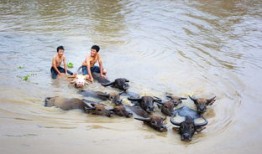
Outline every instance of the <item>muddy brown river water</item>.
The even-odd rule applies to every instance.
[[[262,1],[256,0],[196,0],[192,1],[168,0],[75,0],[0,0],[0,82],[1,86],[0,103],[0,150],[2,154],[55,153],[74,154],[87,153],[163,154],[180,153],[217,153],[232,154],[261,153],[262,135],[261,125],[262,119],[261,84],[262,74]],[[172,129],[172,124],[167,120],[168,131],[163,133],[158,132],[136,120],[117,117],[108,118],[85,114],[78,110],[66,111],[53,107],[49,108],[43,106],[45,97],[58,96],[83,98],[66,80],[51,80],[50,75],[50,65],[57,46],[64,45],[67,62],[73,62],[75,67],[71,70],[75,72],[89,52],[92,44],[98,44],[101,48],[101,55],[108,73],[108,78],[112,80],[119,77],[124,77],[130,79],[130,90],[143,95],[154,95],[164,99],[166,92],[185,97],[192,95],[199,97],[217,97],[216,102],[210,107],[205,115],[209,122],[206,129],[194,136],[192,142],[182,142],[177,132]],[[84,88],[109,92],[116,91],[112,88],[105,88],[95,83]],[[193,102],[189,100],[184,101],[184,105],[189,105]],[[28,81],[23,81],[24,76],[28,76]]]

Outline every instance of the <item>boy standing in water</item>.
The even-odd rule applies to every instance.
[[[82,71],[83,75],[87,75],[87,79],[88,77],[90,81],[93,82],[93,78],[92,74],[93,72],[98,73],[100,73],[100,76],[104,78],[106,77],[106,72],[104,68],[103,67],[102,60],[100,54],[98,53],[100,49],[100,47],[96,45],[93,45],[91,48],[91,50],[90,55],[88,55],[82,64]],[[99,66],[99,67],[94,65],[96,64],[94,63],[98,62]]]
[[[57,78],[57,74],[59,76],[62,76],[66,74],[66,72],[71,75],[73,75],[73,73],[71,71],[67,70],[66,60],[64,54],[64,48],[63,46],[59,46],[58,48],[57,46],[57,54],[53,57],[52,61],[52,65],[51,70],[50,68],[52,78],[55,79]],[[61,66],[60,66],[63,61],[64,67],[63,69]]]

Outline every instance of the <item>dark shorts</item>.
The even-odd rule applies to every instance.
[[[94,66],[90,68],[91,72],[94,73],[92,72],[99,73],[100,73],[100,68],[98,66]],[[88,69],[87,71],[87,66],[82,66],[82,74],[85,75],[89,74]]]
[[[52,79],[56,79],[58,74],[54,68],[52,66],[50,70],[51,71],[51,75]],[[56,68],[62,73],[65,73],[65,69],[59,66],[59,67]],[[71,75],[73,75],[73,73],[71,71],[67,70],[67,73]]]

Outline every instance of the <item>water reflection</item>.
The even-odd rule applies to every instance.
[[[122,13],[122,5],[120,0],[111,1],[103,0],[96,0],[91,6],[89,11],[90,17],[92,21],[92,27],[89,28],[95,28],[90,30],[94,33],[91,34],[93,42],[98,42],[108,46],[109,45],[120,45],[124,41],[120,38],[122,38],[124,34],[123,31],[125,31],[125,26],[124,21],[125,19]]]
[[[6,149],[3,153],[14,153],[12,146],[24,150],[20,141],[11,136],[23,136],[23,134],[36,134],[37,138],[32,139],[24,135],[23,141],[43,145],[43,149],[31,148],[32,152],[51,148],[45,142],[50,140],[58,147],[60,142],[64,148],[58,148],[63,152],[69,152],[67,147],[83,151],[87,144],[91,153],[101,152],[101,144],[108,153],[121,153],[114,146],[120,145],[124,148],[123,153],[163,153],[184,152],[219,153],[231,144],[233,151],[223,153],[241,153],[241,148],[254,142],[254,153],[260,148],[260,142],[261,132],[255,137],[247,133],[258,126],[257,121],[261,121],[261,117],[257,115],[250,119],[247,115],[255,115],[261,107],[259,94],[261,87],[260,83],[262,66],[261,43],[261,2],[235,0],[223,1],[207,0],[188,1],[158,0],[149,1],[131,0],[117,0],[113,1],[103,0],[81,0],[77,1],[69,0],[62,0],[10,1],[4,0],[0,3],[0,49],[1,101],[0,105],[1,131],[3,137],[0,141]],[[94,43],[102,46],[103,59],[108,70],[110,79],[124,77],[130,79],[131,91],[144,95],[152,95],[164,98],[165,91],[183,97],[190,95],[204,97],[217,96],[218,100],[205,115],[209,119],[209,124],[202,134],[197,134],[191,143],[184,143],[180,141],[177,132],[171,130],[173,126],[168,122],[168,132],[163,134],[156,132],[152,129],[133,119],[123,119],[118,117],[108,118],[87,115],[79,111],[63,111],[56,108],[44,108],[44,97],[55,96],[61,96],[83,98],[77,94],[78,90],[68,84],[67,80],[51,80],[49,71],[52,56],[56,53],[55,48],[59,45],[65,45],[67,59],[79,67],[90,47]],[[114,88],[106,88],[95,82],[86,88],[104,91],[114,91]],[[17,77],[34,73],[27,82]],[[235,137],[240,134],[247,140],[236,141]],[[186,101],[185,105],[194,105],[191,101]],[[211,152],[207,147],[217,147]],[[142,144],[137,140],[148,141]],[[76,137],[78,141],[70,141]]]

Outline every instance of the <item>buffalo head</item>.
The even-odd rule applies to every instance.
[[[207,125],[208,122],[203,117],[204,121],[205,122],[200,123],[196,123],[194,119],[193,118],[189,116],[185,116],[185,120],[181,122],[177,122],[174,120],[174,116],[173,115],[170,119],[170,122],[174,125],[179,127],[179,133],[181,136],[181,140],[184,141],[191,141],[193,136],[197,130],[197,132],[199,132],[205,128],[201,128],[206,125]]]
[[[206,112],[207,107],[208,105],[212,105],[215,101],[216,96],[212,98],[208,99],[202,98],[194,98],[190,96],[188,97],[193,101],[197,108],[197,112],[200,114],[204,114],[202,113]]]
[[[120,99],[120,95],[123,93],[113,93],[115,92],[109,93],[97,92],[97,95],[102,99],[106,99],[110,100],[113,104],[118,105],[122,104],[122,100]]]
[[[177,105],[182,103],[182,100],[184,100],[187,98],[172,96],[168,95],[167,97],[171,100],[169,100],[165,102],[156,102],[158,103],[158,107],[160,108],[162,113],[166,115],[171,116],[173,113],[174,106],[175,108]]]
[[[87,84],[88,84],[90,83],[86,81],[86,76],[79,74],[74,75],[69,77],[74,79],[69,83],[75,84],[73,85],[77,88],[82,88]]]
[[[156,116],[151,116],[147,118],[137,117],[134,118],[137,120],[143,121],[146,124],[155,129],[161,132],[167,131],[167,127],[165,126],[164,121],[167,119],[159,116],[154,115]]]
[[[128,118],[132,117],[133,115],[131,112],[127,111],[124,105],[122,104],[120,105],[116,105],[112,110],[114,113],[115,114],[119,116],[124,116]]]
[[[113,115],[112,109],[108,109],[105,107],[107,106],[101,103],[97,103],[92,101],[86,100],[84,100],[85,106],[85,110],[88,114],[89,113],[97,115],[102,115],[106,116],[111,117],[112,113]]]
[[[166,97],[170,99],[169,101],[170,101],[176,106],[182,103],[182,100],[186,100],[187,98],[175,96],[167,95]]]
[[[156,97],[147,96],[143,96],[140,98],[129,98],[131,97],[127,98],[132,101],[137,101],[138,103],[141,107],[143,109],[147,112],[150,113],[154,111],[154,102],[161,102],[161,99],[160,99]]]

